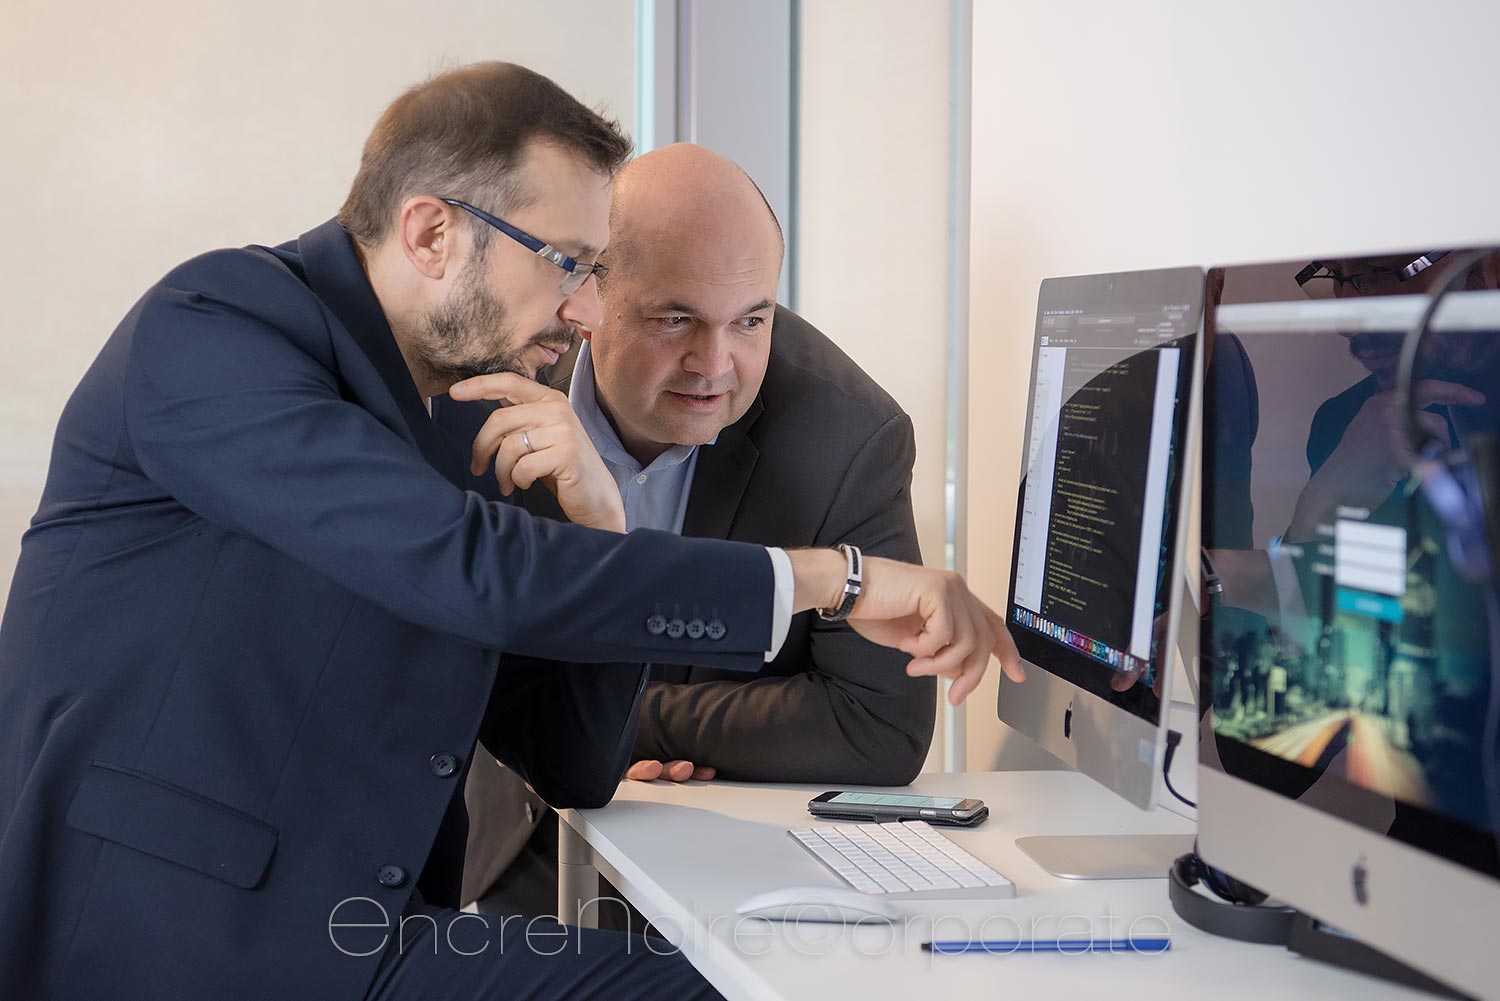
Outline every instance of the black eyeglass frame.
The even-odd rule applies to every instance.
[[[1377,289],[1395,287],[1431,267],[1448,255],[1449,251],[1430,251],[1400,268],[1374,268],[1351,275],[1345,275],[1324,261],[1312,261],[1295,275],[1296,284],[1306,292],[1308,283],[1316,279],[1326,279],[1334,283],[1335,292],[1345,284],[1351,285],[1358,294],[1364,295],[1379,294]],[[1378,281],[1389,282],[1392,278],[1396,279],[1394,285],[1378,285],[1372,283]]]

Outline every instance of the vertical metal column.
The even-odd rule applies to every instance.
[[[738,163],[758,183],[781,223],[788,248],[777,299],[794,308],[792,280],[797,243],[794,208],[796,113],[796,0],[637,0],[637,149],[642,152],[675,142],[692,142],[709,148]],[[731,57],[753,54],[754,76],[747,76],[746,59]]]
[[[968,432],[968,352],[972,43],[972,0],[950,0],[950,128],[948,220],[949,227],[948,268],[945,510],[947,568],[966,575],[966,511]],[[941,724],[944,771],[954,772],[966,771],[966,705],[954,708],[944,698]]]
[[[557,917],[561,924],[593,928],[598,927],[598,906],[586,907],[599,895],[599,873],[593,862],[593,850],[568,821],[571,811],[559,811],[558,886],[558,900]]]

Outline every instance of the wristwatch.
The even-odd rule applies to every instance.
[[[862,553],[858,547],[841,543],[836,548],[846,557],[847,573],[841,603],[835,608],[817,608],[818,616],[824,621],[837,622],[846,620],[853,609],[862,587]]]

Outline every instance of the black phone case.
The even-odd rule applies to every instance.
[[[901,817],[886,815],[865,814],[849,811],[814,811],[809,807],[809,812],[818,819],[841,820],[860,822],[888,822],[923,821],[935,826],[968,827],[975,826],[988,818],[988,806],[983,806],[969,820],[960,820],[949,817],[933,817],[913,816]]]

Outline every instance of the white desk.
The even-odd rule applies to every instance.
[[[623,783],[614,802],[601,810],[562,811],[561,852],[570,892],[590,897],[600,871],[730,1000],[782,998],[1005,999],[1234,999],[1355,998],[1364,1001],[1427,996],[1295,956],[1280,947],[1241,944],[1200,933],[1178,918],[1168,902],[1166,879],[1082,882],[1057,879],[1044,872],[1014,846],[1015,837],[1041,834],[1186,833],[1190,824],[1167,812],[1141,813],[1078,773],[1052,771],[922,775],[911,789],[919,794],[982,797],[991,808],[990,818],[977,829],[947,831],[952,839],[1009,877],[1017,886],[1014,900],[901,903],[911,920],[896,928],[774,924],[735,916],[736,905],[754,893],[781,886],[840,885],[836,877],[785,834],[786,828],[817,825],[804,806],[822,787],[722,783]],[[1020,930],[1038,937],[1061,934],[1124,937],[1134,919],[1136,935],[1171,932],[1173,950],[1161,955],[988,955],[932,956],[919,948],[936,926],[937,938],[1003,938]]]

